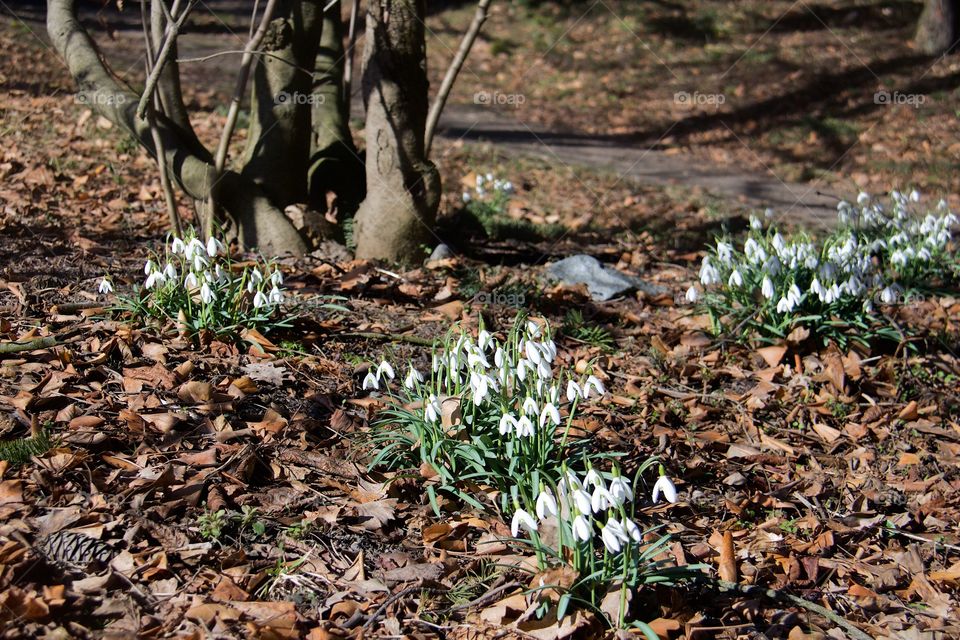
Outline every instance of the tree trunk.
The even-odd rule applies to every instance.
[[[328,212],[328,193],[334,196],[333,204],[340,219],[354,215],[365,194],[363,161],[354,144],[349,126],[350,98],[343,93],[345,56],[340,2],[338,0],[327,12],[324,18],[322,36],[314,67],[314,76],[312,114],[312,144],[309,174],[310,202],[312,207],[321,212]]]
[[[311,139],[304,133],[310,130],[312,77],[309,71],[316,56],[323,23],[321,2],[293,0],[283,0],[278,7],[278,14],[272,21],[260,48],[266,55],[259,55],[254,68],[247,147],[244,153],[242,174],[261,185],[275,203],[282,208],[290,204],[307,202],[307,173]]]
[[[960,26],[960,0],[926,0],[924,8],[920,17],[915,38],[917,49],[926,55],[935,56],[947,53],[955,49],[957,45]]]
[[[411,261],[419,259],[422,245],[433,241],[432,231],[440,194],[440,179],[436,167],[426,159],[424,147],[425,124],[428,111],[428,87],[425,50],[425,0],[368,0],[367,5],[367,23],[362,86],[366,110],[366,175],[367,195],[356,215],[355,236],[358,257]]]

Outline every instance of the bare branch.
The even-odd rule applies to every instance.
[[[426,125],[424,145],[426,157],[429,157],[432,142],[440,116],[456,79],[487,17],[488,9],[493,0],[479,0],[474,17],[464,36],[453,60],[448,68],[436,98],[430,110]]]
[[[176,39],[183,24],[195,5],[192,0],[183,10],[176,20],[167,24],[166,36],[162,46],[156,57],[156,63],[146,82],[144,90],[140,98],[136,113],[138,118],[144,119],[147,106],[152,98],[161,74],[167,62],[173,55]]]

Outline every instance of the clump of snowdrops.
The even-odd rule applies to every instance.
[[[863,192],[855,203],[839,202],[837,228],[819,240],[804,232],[787,237],[758,217],[751,217],[750,230],[742,246],[736,246],[729,237],[721,237],[703,259],[699,272],[701,287],[694,285],[686,292],[686,301],[699,304],[710,315],[717,333],[732,330],[745,337],[755,332],[765,339],[781,339],[800,326],[826,341],[833,340],[844,347],[850,339],[866,344],[874,337],[901,340],[902,335],[883,308],[906,303],[956,284],[960,276],[956,248],[950,229],[959,221],[942,199],[932,212],[919,210],[920,194],[914,191],[907,195],[892,191],[889,206]]]
[[[288,325],[281,308],[286,298],[281,270],[273,263],[261,261],[234,263],[225,244],[214,237],[204,241],[191,230],[183,238],[169,235],[162,252],[151,254],[144,264],[144,281],[131,298],[118,297],[120,310],[128,311],[138,320],[154,319],[163,323],[174,322],[180,330],[193,335],[206,331],[221,337],[234,337],[245,328],[264,332]],[[113,284],[108,275],[99,282],[98,291],[103,294],[113,293]]]
[[[670,583],[700,571],[701,567],[679,567],[656,559],[669,539],[641,528],[634,519],[638,481],[655,463],[648,459],[631,478],[624,475],[615,455],[590,452],[589,440],[573,436],[578,408],[605,395],[603,383],[594,375],[560,371],[549,326],[519,317],[507,335],[500,338],[481,327],[476,338],[462,330],[451,333],[433,354],[430,372],[422,372],[410,365],[398,370],[385,361],[370,370],[362,382],[363,389],[383,392],[388,403],[372,437],[376,454],[371,465],[401,470],[418,468],[436,480],[437,488],[479,509],[498,513],[509,525],[514,538],[533,547],[540,570],[562,565],[572,567],[577,578],[568,585],[540,585],[559,592],[557,615],[562,618],[572,602],[600,611],[605,597],[619,599],[619,614],[607,619],[613,626],[624,626],[630,594],[643,583]],[[677,502],[677,489],[661,469],[651,498]],[[440,514],[436,490],[432,484],[426,489],[436,514]],[[543,614],[550,604],[542,602]]]

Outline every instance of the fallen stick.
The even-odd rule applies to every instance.
[[[54,336],[47,336],[25,341],[20,341],[0,343],[0,355],[19,353],[21,352],[49,348],[57,345],[57,338]]]

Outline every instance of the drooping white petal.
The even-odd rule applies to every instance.
[[[377,377],[373,371],[369,371],[363,380],[362,386],[362,390],[374,389],[374,390],[378,389],[379,385],[379,381]]]
[[[529,532],[534,532],[538,530],[538,526],[535,520],[529,513],[522,509],[517,509],[512,519],[511,530],[513,537],[518,537],[520,532],[521,526]]]
[[[113,287],[110,281],[105,278],[100,281],[98,288],[98,292],[102,294],[109,294],[113,292]]]
[[[669,503],[676,503],[678,500],[677,489],[671,480],[666,476],[660,476],[654,486],[652,494],[652,500],[654,503],[658,503],[661,493]]]
[[[538,518],[542,521],[548,516],[556,516],[558,513],[558,507],[556,499],[552,493],[548,489],[543,489],[538,496],[536,503],[536,513]]]

